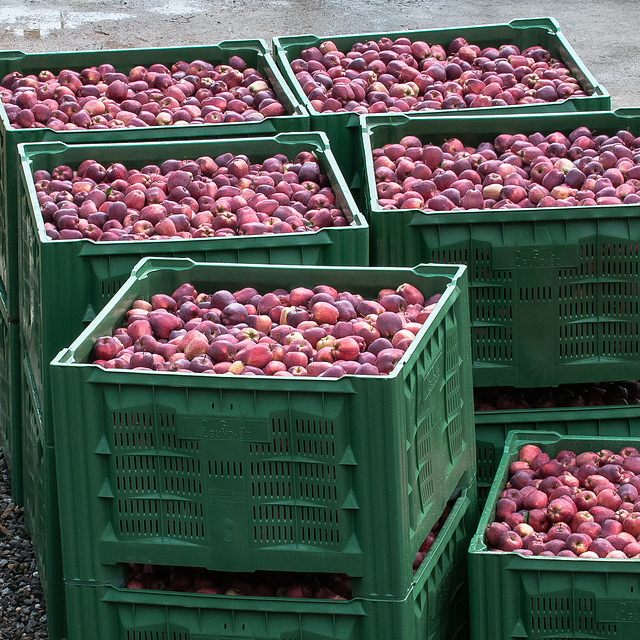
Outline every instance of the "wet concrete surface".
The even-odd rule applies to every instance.
[[[520,0],[403,0],[395,2],[387,0],[267,0],[260,2],[245,0],[100,0],[92,2],[77,0],[0,0],[0,49],[40,52],[214,44],[222,40],[260,38],[270,42],[273,37],[309,33],[322,36],[505,23],[517,18],[554,17],[571,45],[598,82],[610,92],[614,108],[640,106],[640,4],[635,0],[534,0],[527,2]]]

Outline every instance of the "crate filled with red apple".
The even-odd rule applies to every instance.
[[[640,226],[637,213],[640,206],[640,120],[635,109],[613,112],[471,118],[465,117],[411,118],[405,115],[388,116],[385,123],[363,118],[362,143],[366,159],[367,216],[370,226],[372,265],[410,265],[422,261],[466,264],[470,270],[470,299],[475,385],[528,387],[636,378],[640,350],[638,284]]]
[[[403,357],[443,294],[437,292],[426,300],[420,290],[408,283],[378,291],[377,297],[366,297],[356,291],[339,291],[327,284],[259,292],[252,286],[232,292],[223,288],[213,292],[198,291],[191,283],[184,283],[170,294],[156,293],[148,300],[136,299],[125,315],[126,326],[118,327],[113,334],[97,338],[92,349],[93,363],[110,369],[117,368],[220,374],[299,376],[383,375],[390,373]]]
[[[424,143],[416,136],[407,136],[372,150],[378,208],[385,210],[410,209],[444,212],[448,211],[514,209],[579,206],[640,204],[640,138],[628,130],[620,130],[611,135],[598,133],[586,127],[579,127],[569,132],[502,134],[476,145],[466,146],[459,138],[450,138],[441,144]]]
[[[608,108],[606,93],[588,73],[553,19],[540,18],[529,20],[515,20],[508,24],[415,31],[320,37],[303,35],[274,38],[276,60],[300,98],[313,115],[339,112],[369,114],[476,109],[485,110],[492,107],[533,106],[561,103],[560,109],[573,109],[586,97],[585,109],[592,102],[596,108]]]
[[[640,544],[637,538],[640,534],[640,506],[638,498],[640,455],[635,447],[625,447],[616,452],[606,449],[576,453],[565,449],[552,458],[538,446],[531,444],[523,447],[509,469],[510,477],[496,504],[495,519],[487,528],[485,539],[490,550],[512,551],[517,550],[525,555],[559,555],[569,557],[640,557]]]
[[[553,432],[512,431],[507,438],[498,470],[469,551],[471,615],[477,626],[472,638],[511,637],[519,628],[523,637],[538,638],[540,629],[557,633],[576,633],[588,639],[599,638],[606,629],[612,638],[626,638],[638,624],[627,612],[640,607],[640,594],[634,589],[640,556],[640,502],[637,495],[640,482],[640,438],[564,436]],[[486,614],[489,601],[493,603],[492,615]],[[508,600],[497,596],[506,592],[512,595]]]
[[[208,46],[86,51],[27,54],[15,51],[0,53],[0,160],[2,175],[14,175],[19,166],[17,144],[55,141],[73,144],[220,138],[238,136],[273,135],[286,131],[309,131],[309,117],[294,96],[272,58],[266,42],[257,40],[227,41]],[[18,239],[22,220],[17,214],[17,181],[8,180],[0,197],[0,277],[9,297],[11,321],[19,321],[18,294],[21,279],[18,270]]]
[[[461,37],[455,38],[444,46],[405,36],[394,37],[384,36],[364,42],[355,42],[347,52],[339,50],[334,40],[328,39],[302,50],[299,57],[290,62],[291,69],[314,110],[319,113],[336,112],[377,113],[423,111],[548,103],[569,98],[587,96],[586,92],[562,61],[553,57],[547,49],[536,45],[521,49],[515,44],[482,47]]]
[[[167,158],[159,165],[150,163],[140,167],[128,167],[120,161],[106,166],[91,157],[83,161],[74,169],[66,165],[32,171],[35,189],[47,236],[53,240],[86,238],[97,241],[227,237],[317,231],[322,228],[343,227],[353,223],[336,204],[336,194],[313,152],[305,149],[292,157],[279,153],[260,161],[251,160],[246,154],[226,152],[215,156],[202,156],[192,159]],[[246,147],[250,154],[251,141]]]
[[[346,573],[358,582],[359,597],[406,597],[413,579],[412,564],[420,547],[457,487],[470,484],[475,477],[475,448],[464,267],[423,265],[408,269],[195,263],[188,259],[144,259],[126,283],[70,347],[60,352],[52,365],[53,428],[60,489],[60,513],[71,531],[62,544],[66,580],[102,580],[102,566],[143,556],[150,564],[165,564],[170,551],[173,564],[236,571],[274,570]],[[67,493],[80,482],[88,486],[83,499]],[[81,449],[86,465],[68,464]],[[83,396],[83,402],[69,402],[71,388]],[[108,484],[113,499],[100,500]],[[92,518],[78,518],[84,509]],[[379,527],[381,512],[387,525]]]
[[[33,128],[43,126],[58,131],[78,129],[96,129],[228,122],[259,121],[268,116],[280,116],[287,113],[266,78],[240,56],[236,55],[219,64],[198,60],[178,60],[169,65],[157,62],[116,71],[113,64],[105,63],[80,70],[64,69],[58,73],[43,68],[38,74],[13,71],[5,75],[0,82],[0,96],[11,127],[18,129]]]

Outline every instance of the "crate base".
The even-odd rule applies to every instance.
[[[403,600],[356,599],[348,601],[243,597],[126,589],[122,587],[122,581],[114,580],[111,584],[70,581],[65,584],[68,609],[69,633],[67,640],[85,640],[90,637],[100,640],[388,640],[395,638],[406,640],[468,640],[469,632],[466,550],[477,520],[476,488],[473,484],[462,490],[427,557],[416,573],[411,593]]]

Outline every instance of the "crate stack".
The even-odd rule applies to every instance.
[[[19,250],[20,278],[20,322],[23,356],[23,438],[25,469],[25,511],[37,552],[51,555],[51,561],[42,560],[42,566],[57,568],[50,577],[43,578],[46,585],[61,580],[60,563],[55,453],[56,439],[49,363],[61,348],[68,346],[125,281],[138,260],[145,255],[190,256],[198,260],[232,262],[302,264],[362,264],[367,262],[368,227],[343,182],[326,140],[320,133],[281,133],[274,137],[130,143],[115,145],[68,145],[58,142],[19,145],[21,180],[18,191],[18,217],[22,222]],[[308,150],[316,154],[332,183],[338,202],[352,224],[341,228],[328,228],[304,237],[288,235],[225,238],[223,243],[201,238],[152,241],[92,242],[88,240],[50,240],[45,231],[33,179],[33,172],[62,165],[78,167],[88,157],[106,165],[119,161],[129,166],[161,163],[167,159],[227,153],[239,154],[249,150],[257,162],[277,153],[294,154]]]
[[[101,159],[109,164],[123,160],[116,143],[163,141],[208,140],[246,136],[275,137],[281,132],[308,132],[308,116],[289,91],[270,54],[266,43],[260,40],[225,41],[213,46],[33,54],[10,52],[0,56],[0,74],[38,75],[42,70],[55,71],[70,69],[77,71],[107,63],[127,72],[136,65],[171,64],[177,61],[207,60],[213,64],[224,64],[233,56],[239,56],[266,78],[286,111],[283,115],[249,123],[235,121],[188,126],[58,130],[46,127],[22,129],[11,124],[5,109],[0,109],[0,143],[3,180],[0,184],[0,277],[7,323],[2,326],[8,348],[3,353],[3,375],[13,382],[3,389],[2,445],[11,471],[13,498],[25,506],[25,523],[31,535],[48,606],[48,625],[51,638],[61,638],[65,635],[66,615],[62,577],[54,436],[49,363],[58,350],[69,344],[114,294],[140,257],[151,252],[167,255],[186,255],[193,247],[194,255],[214,261],[198,241],[159,249],[157,244],[116,242],[110,246],[86,240],[52,241],[46,235],[34,186],[32,164],[52,168],[57,165],[47,161],[55,157],[61,165],[68,160],[76,169],[87,156],[73,150],[88,145],[85,153],[103,148]],[[248,247],[235,245],[225,252],[226,261],[236,261]],[[288,259],[294,262],[319,253],[303,247]],[[286,251],[286,241],[274,251]],[[33,151],[42,144],[41,155]],[[361,232],[359,219],[354,226]]]
[[[127,73],[135,65],[163,64],[170,67],[176,61],[206,60],[214,65],[226,63],[233,56],[241,57],[268,81],[286,113],[252,122],[227,121],[214,124],[58,131],[47,127],[22,129],[12,125],[5,110],[0,108],[0,136],[2,175],[10,177],[0,182],[0,268],[2,311],[2,378],[12,382],[2,386],[0,441],[11,472],[13,500],[25,506],[25,522],[31,534],[48,607],[48,625],[51,638],[64,638],[66,621],[62,572],[53,420],[49,362],[61,348],[68,346],[126,280],[137,261],[144,255],[188,255],[205,260],[331,264],[367,264],[368,227],[337,176],[326,139],[314,134],[304,136],[310,128],[307,113],[296,101],[276,67],[266,43],[260,40],[237,40],[210,46],[36,54],[13,52],[0,56],[0,73],[39,74],[41,70],[82,69],[108,63]],[[352,225],[333,238],[333,229],[293,242],[288,239],[265,242],[260,237],[215,244],[196,239],[165,243],[135,242],[96,243],[89,240],[51,241],[45,231],[34,184],[33,170],[69,163],[75,169],[93,153],[108,165],[127,159],[139,167],[166,159],[165,153],[183,159],[185,151],[212,152],[209,141],[247,137],[251,150],[259,154],[311,149],[321,158],[322,165],[332,179],[341,204]],[[276,141],[278,134],[296,131],[292,138]],[[165,147],[153,147],[153,141],[164,141]]]
[[[470,366],[466,272],[463,266],[423,265],[410,269],[211,264],[188,260],[149,258],[139,263],[128,281],[76,341],[53,360],[52,371],[64,578],[69,614],[68,640],[84,639],[98,621],[106,637],[129,637],[141,633],[189,637],[258,637],[383,638],[399,632],[403,638],[466,637],[466,546],[476,519],[475,455]],[[114,332],[133,302],[189,283],[201,292],[212,286],[234,292],[248,285],[260,291],[326,285],[371,297],[381,288],[397,286],[399,279],[417,287],[426,297],[442,292],[438,305],[398,365],[388,376],[344,376],[340,378],[277,378],[102,370],[89,363],[95,339]],[[126,589],[129,563],[199,568],[238,573],[245,581],[253,572],[269,576],[276,572],[348,575],[353,596],[346,601],[248,596],[227,592],[217,595]],[[429,557],[414,575],[412,564],[419,548],[453,496],[457,499]]]
[[[13,476],[24,479],[25,520],[31,534],[47,602],[50,639],[78,640],[99,633],[105,638],[243,638],[385,638],[399,630],[404,637],[467,637],[466,547],[476,521],[475,464],[466,269],[458,266],[365,271],[369,258],[369,227],[345,182],[324,131],[311,131],[310,120],[261,41],[238,41],[203,47],[4,56],[1,73],[84,68],[108,62],[125,71],[131,66],[197,59],[218,63],[238,54],[268,78],[288,113],[258,122],[77,131],[15,128],[0,109],[3,174],[17,179],[2,181],[0,266],[7,289],[5,354],[16,408],[3,425],[15,427]],[[188,277],[190,265],[170,261],[185,256],[198,261],[196,272],[240,288],[243,278],[267,286],[309,284],[321,277],[348,289],[361,284],[367,291],[411,281],[428,293],[444,293],[443,299],[397,375],[376,379],[269,381],[261,387],[225,377],[158,375],[147,378],[98,370],[99,385],[89,372],[97,369],[72,355],[56,368],[49,362],[80,335],[122,321],[122,308],[115,303],[123,285],[166,287],[171,278]],[[304,150],[315,154],[350,225],[282,236],[96,243],[85,239],[51,241],[43,224],[33,172],[64,165],[77,169],[89,157],[107,166],[117,161],[138,168],[174,157],[243,153],[257,161],[281,152],[291,157]],[[155,564],[240,572],[326,572],[350,577],[353,597],[346,602],[132,590],[124,586],[130,566]],[[417,550],[446,508],[451,510],[428,557],[415,573],[412,568]],[[265,477],[277,488],[284,473],[287,487],[255,503]],[[154,255],[167,259],[150,265],[129,279],[138,259]],[[278,451],[284,437],[290,450]],[[212,430],[199,431],[211,419]]]
[[[0,442],[12,470],[14,496],[22,498],[44,585],[51,640],[81,640],[92,635],[111,640],[228,640],[465,639],[503,636],[535,638],[528,596],[533,593],[527,577],[503,587],[484,564],[510,561],[486,552],[477,533],[469,559],[474,569],[467,583],[467,549],[477,522],[477,503],[488,498],[480,532],[501,478],[497,460],[512,428],[553,429],[569,436],[590,423],[590,434],[613,437],[635,435],[637,416],[633,408],[473,416],[473,388],[581,383],[638,377],[639,336],[637,205],[426,213],[419,209],[389,210],[378,205],[373,150],[411,135],[438,146],[453,137],[472,147],[503,134],[547,134],[584,127],[612,136],[623,129],[640,136],[635,110],[610,111],[610,97],[584,66],[551,17],[495,25],[345,36],[300,36],[273,38],[273,58],[263,41],[238,41],[203,47],[0,56],[0,74],[112,64],[123,70],[138,65],[200,59],[218,64],[237,54],[268,78],[287,113],[258,122],[75,131],[13,128],[0,108],[1,175],[17,177],[0,183],[1,380],[11,380],[8,396],[0,384]],[[93,341],[120,326],[133,300],[172,291],[186,281],[203,290],[252,286],[267,290],[324,284],[369,294],[410,281],[426,295],[444,295],[392,375],[311,379],[106,370],[89,363]],[[243,153],[256,159],[311,150],[328,176],[350,226],[281,236],[96,243],[89,240],[50,240],[43,225],[33,174],[63,164],[76,168],[86,159],[146,166],[174,157]],[[405,38],[447,46],[457,37],[485,48],[508,44],[544,47],[570,70],[587,94],[548,103],[386,114],[320,110],[309,100],[291,65],[304,49],[330,40],[342,51],[379,38]],[[350,579],[348,600],[182,592],[177,588],[131,588],[130,577],[160,565],[249,576],[312,573]],[[502,610],[479,614],[485,602],[502,597],[506,588],[519,601],[514,628]],[[449,508],[436,542],[416,572],[411,567],[421,543]],[[607,615],[592,615],[598,633],[620,638]],[[572,634],[584,622],[567,596],[567,628]]]
[[[481,390],[547,387],[637,380],[640,374],[639,240],[638,203],[612,204],[616,200],[588,201],[581,206],[440,211],[380,204],[374,162],[384,146],[418,137],[423,145],[440,146],[455,138],[470,154],[482,144],[518,134],[551,143],[557,133],[567,136],[582,126],[603,139],[628,143],[624,154],[637,161],[637,145],[628,144],[640,135],[637,109],[610,110],[608,98],[575,56],[568,66],[586,87],[591,81],[590,97],[549,104],[441,110],[422,115],[413,113],[364,115],[360,122],[363,173],[351,164],[350,184],[358,193],[371,229],[371,265],[404,266],[423,261],[468,265],[474,388]],[[637,560],[600,563],[587,559],[528,558],[511,554],[487,552],[483,530],[493,518],[497,500],[506,481],[506,470],[515,457],[515,441],[506,440],[510,431],[521,428],[540,430],[519,442],[551,442],[549,453],[580,445],[596,451],[623,442],[637,446],[639,412],[636,407],[588,406],[572,408],[509,410],[476,414],[477,474],[479,500],[486,505],[471,546],[469,558],[471,639],[495,638],[627,638],[637,627]],[[561,33],[538,21],[516,21],[523,31],[500,39],[528,46],[535,40],[565,62],[574,55]],[[306,37],[276,39],[278,61],[295,58],[305,46],[318,46],[321,39]],[[445,45],[458,35],[486,47],[480,32],[457,30],[443,34],[409,32],[403,36]],[[314,118],[331,134],[332,116],[351,123],[350,114],[322,114],[303,101]],[[357,42],[376,40],[381,34],[331,39],[346,51]],[[602,169],[613,166],[622,158],[617,156]],[[593,437],[579,443],[580,435]],[[355,122],[350,131],[357,136]]]

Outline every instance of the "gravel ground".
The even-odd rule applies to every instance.
[[[23,507],[14,504],[10,496],[10,481],[3,453],[0,449],[0,639],[5,640],[43,640],[48,639],[45,601],[34,556],[33,547],[24,525]]]

